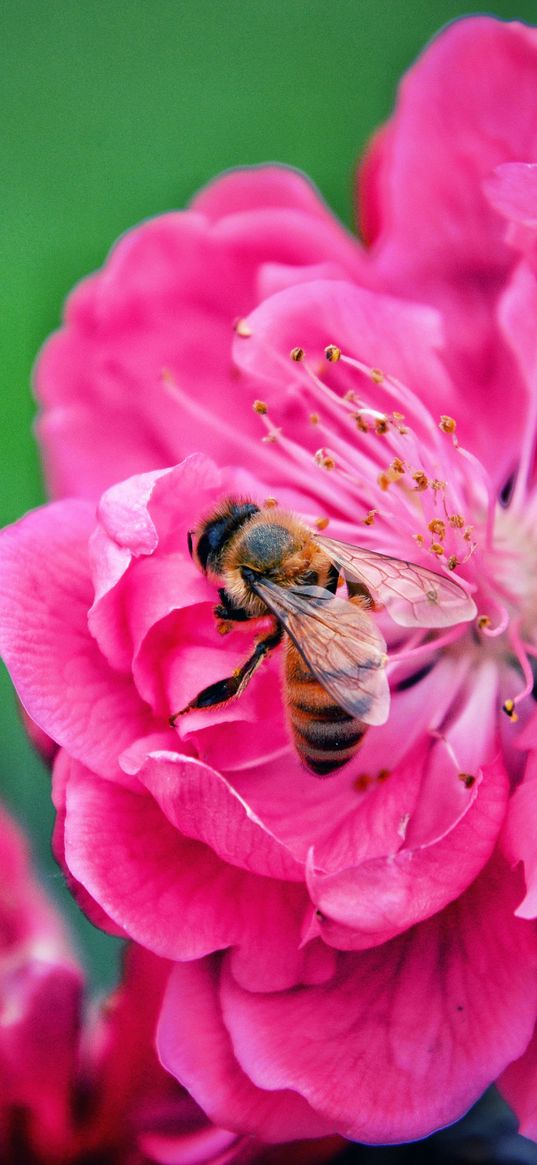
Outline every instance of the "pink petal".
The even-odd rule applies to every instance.
[[[339,972],[330,984],[264,996],[239,989],[228,972],[222,982],[223,1017],[241,1067],[259,1089],[294,1089],[343,1134],[361,1140],[383,1143],[416,1138],[458,1118],[512,1059],[523,1052],[533,1029],[537,992],[537,939],[533,926],[514,918],[513,909],[517,899],[517,882],[501,862],[489,868],[455,904],[390,943],[361,954],[341,955]]]
[[[109,776],[115,771],[121,777],[117,764],[118,752],[151,728],[150,716],[128,679],[113,674],[88,631],[87,614],[92,598],[87,556],[87,539],[93,523],[93,507],[80,502],[69,501],[33,512],[1,535],[2,577],[0,596],[0,646],[21,700],[29,715],[48,735],[99,772]]]
[[[280,1089],[265,1091],[256,1087],[240,1067],[235,1057],[231,1040],[223,1022],[218,998],[217,963],[208,961],[175,966],[168,984],[160,1020],[157,1038],[160,1056],[165,1067],[179,1079],[215,1123],[252,1133],[269,1142],[324,1135],[334,1130],[333,1124],[319,1116],[302,1097],[292,1090]]]
[[[293,858],[289,850],[264,825],[245,802],[219,773],[197,760],[169,752],[159,752],[148,755],[137,775],[155,799],[168,820],[182,835],[205,843],[224,861],[248,871],[274,878],[303,882],[303,866]]]
[[[534,95],[537,72],[537,30],[518,23],[507,24],[483,15],[454,22],[431,43],[406,76],[400,88],[396,112],[382,141],[376,140],[376,183],[367,185],[366,195],[376,201],[376,244],[382,246],[381,263],[391,267],[411,263],[414,270],[423,265],[438,266],[439,262],[453,270],[460,264],[490,272],[494,264],[510,262],[502,243],[501,224],[487,203],[480,181],[501,162],[534,158],[537,152],[537,128],[534,117]]]
[[[73,761],[66,786],[65,861],[69,871],[113,921],[137,941],[161,956],[174,959],[196,959],[214,950],[247,942],[247,950],[237,952],[238,965],[245,967],[264,985],[288,986],[303,976],[307,959],[300,949],[300,929],[306,903],[304,888],[261,877],[224,862],[203,843],[183,836],[173,827],[147,792],[136,793],[95,777]]]
[[[534,1141],[537,1140],[537,1037],[535,1032],[527,1049],[522,1056],[506,1068],[497,1081],[497,1085],[501,1093],[513,1109],[519,1121],[519,1132],[521,1136],[526,1137]]]

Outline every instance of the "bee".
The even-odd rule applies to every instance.
[[[261,510],[252,500],[229,497],[188,534],[189,553],[203,574],[224,584],[218,588],[220,603],[214,608],[217,619],[236,623],[271,616],[273,625],[259,638],[249,659],[229,677],[207,686],[186,707],[169,718],[172,726],[187,711],[215,706],[241,694],[265,658],[285,640],[285,689],[291,733],[296,750],[307,767],[318,776],[326,776],[348,762],[356,752],[369,725],[381,725],[388,718],[390,697],[385,667],[387,660],[386,643],[371,614],[384,604],[396,623],[406,627],[440,628],[472,619],[476,612],[475,604],[458,583],[423,567],[311,532],[294,514],[274,508]],[[346,598],[335,594],[341,574],[348,585]]]

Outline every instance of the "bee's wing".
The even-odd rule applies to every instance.
[[[336,597],[326,590],[315,586],[283,588],[263,578],[252,583],[253,588],[281,623],[320,684],[327,690],[341,708],[365,723],[377,725],[385,722],[389,709],[389,687],[385,672],[386,643],[369,615],[357,605]]]
[[[386,606],[395,622],[406,627],[440,628],[471,620],[477,613],[475,603],[458,583],[424,567],[319,535],[316,539],[333,563],[340,568],[346,579],[365,585],[373,598]]]

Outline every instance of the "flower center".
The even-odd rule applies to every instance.
[[[323,530],[330,520],[348,524],[348,540],[408,562],[420,563],[452,577],[477,600],[479,616],[473,629],[466,623],[437,634],[424,630],[397,640],[389,660],[396,666],[415,657],[420,666],[441,649],[450,650],[457,641],[464,640],[475,654],[476,642],[500,663],[515,664],[521,684],[502,706],[512,721],[518,720],[517,705],[532,691],[534,682],[530,658],[537,656],[537,498],[530,498],[519,478],[507,506],[503,505],[483,464],[459,443],[455,418],[443,414],[436,422],[423,402],[402,382],[345,354],[332,343],[325,350],[324,368],[312,367],[302,346],[290,352],[294,372],[281,425],[275,424],[267,403],[256,400],[254,407],[266,429],[264,441],[273,446],[275,458],[291,459],[306,495],[327,510],[315,522]]]

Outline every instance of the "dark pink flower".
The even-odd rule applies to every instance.
[[[103,271],[82,284],[69,303],[65,328],[45,347],[36,378],[44,409],[41,432],[53,493],[79,495],[35,512],[3,536],[0,639],[26,713],[61,747],[55,762],[56,850],[77,896],[93,920],[176,962],[166,990],[158,1032],[161,1059],[217,1123],[270,1142],[332,1133],[378,1142],[414,1138],[459,1116],[498,1074],[513,1099],[521,1071],[512,1065],[530,1044],[537,1011],[533,773],[537,729],[532,662],[537,655],[534,327],[537,306],[530,196],[536,150],[537,32],[477,17],[450,27],[428,50],[404,83],[395,117],[373,145],[362,179],[370,250],[365,254],[337,227],[301,177],[277,168],[228,175],[198,197],[191,212],[157,219],[122,239]],[[477,615],[432,631],[378,616],[388,647],[391,708],[387,724],[370,730],[358,756],[328,781],[315,781],[292,749],[283,705],[278,654],[274,653],[238,700],[167,720],[208,684],[232,674],[253,648],[249,624],[223,638],[215,632],[215,587],[195,569],[187,550],[187,531],[229,495],[273,500],[337,538],[433,568],[461,585],[475,602]]]
[[[123,980],[115,993],[90,1011],[82,1023],[82,978],[56,914],[33,877],[23,839],[13,823],[0,810],[0,1157],[3,1165],[17,1165],[30,1160],[36,1165],[73,1165],[91,1160],[121,1165],[245,1165],[271,1161],[262,1145],[211,1124],[186,1091],[159,1065],[154,1044],[156,1021],[170,965],[135,946],[128,949]],[[335,1138],[289,1147],[289,1161],[302,1165],[319,1165],[336,1154],[340,1143]]]

